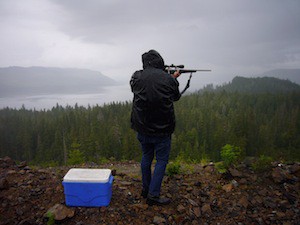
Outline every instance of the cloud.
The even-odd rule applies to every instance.
[[[300,2],[295,0],[264,0],[247,0],[243,1],[233,0],[223,1],[211,0],[200,1],[196,0],[188,1],[175,0],[171,1],[158,1],[132,0],[128,1],[116,0],[89,0],[85,1],[77,0],[50,0],[46,1],[32,0],[22,1],[12,0],[0,2],[0,9],[1,17],[0,28],[4,34],[0,38],[0,66],[18,65],[27,66],[33,65],[71,67],[79,67],[98,70],[111,77],[127,80],[134,70],[141,68],[141,54],[150,49],[156,49],[161,53],[167,63],[183,64],[194,68],[201,67],[213,69],[213,74],[229,75],[236,74],[252,74],[261,72],[265,70],[283,67],[288,68],[300,68],[300,31],[299,27],[300,15]]]

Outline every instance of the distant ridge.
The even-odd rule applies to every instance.
[[[283,93],[296,91],[300,91],[300,85],[299,85],[288,80],[284,80],[272,77],[263,77],[249,78],[237,76],[233,78],[232,82],[222,86],[218,86],[215,90],[223,90],[231,92],[250,93]]]
[[[286,80],[289,80],[298,84],[300,84],[300,69],[276,69],[268,71],[267,71],[259,75],[259,77],[273,77]]]
[[[67,94],[90,93],[100,91],[106,86],[117,85],[116,81],[104,75],[99,72],[86,69],[65,68],[47,67],[8,67],[4,68],[0,68],[0,97],[23,96],[51,94]]]

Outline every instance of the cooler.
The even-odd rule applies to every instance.
[[[86,169],[74,168],[69,170],[63,179],[64,192],[67,206],[78,206],[93,207],[108,206],[110,202],[112,194],[112,189],[113,177],[110,169]]]

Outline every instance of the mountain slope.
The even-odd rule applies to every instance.
[[[24,96],[48,94],[73,94],[100,91],[103,87],[116,84],[116,81],[108,77],[101,74],[100,72],[84,69],[44,67],[9,67],[5,68],[0,68],[0,97],[17,96]]]
[[[273,77],[286,80],[289,80],[298,84],[300,84],[300,69],[275,69],[273,70],[267,71],[260,75],[260,76],[265,77]]]
[[[224,90],[232,92],[251,93],[272,93],[285,92],[300,91],[300,85],[299,85],[288,80],[282,80],[277,78],[271,77],[263,77],[251,78],[241,77],[237,76],[228,84],[218,87],[217,86],[217,90]]]

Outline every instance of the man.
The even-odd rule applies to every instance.
[[[143,154],[141,162],[142,178],[143,185],[142,196],[147,199],[147,204],[152,205],[165,205],[170,203],[170,199],[160,197],[161,186],[167,164],[169,159],[169,155],[171,147],[171,135],[174,131],[175,127],[175,118],[173,102],[179,100],[181,95],[179,91],[179,84],[176,79],[180,74],[178,71],[171,75],[164,71],[164,61],[160,54],[155,50],[151,50],[142,55],[143,69],[134,73],[130,81],[131,89],[134,95],[131,117],[131,126],[138,133],[137,137],[141,145]],[[152,176],[151,170],[151,166],[155,153],[157,162]]]

